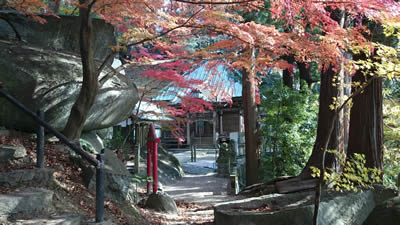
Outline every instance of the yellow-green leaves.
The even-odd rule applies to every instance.
[[[364,154],[355,154],[344,162],[344,159],[341,154],[338,154],[337,151],[332,150],[328,150],[327,152],[336,154],[338,156],[339,160],[343,167],[343,171],[340,173],[335,173],[325,172],[324,177],[325,182],[332,185],[333,189],[337,191],[358,191],[360,187],[367,188],[372,188],[371,184],[382,182],[380,177],[382,173],[379,169],[373,168],[369,168],[365,167],[366,160]],[[320,177],[320,169],[315,167],[311,167],[313,177]]]

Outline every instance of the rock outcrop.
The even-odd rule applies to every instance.
[[[101,152],[101,150],[105,148],[104,143],[102,139],[97,133],[97,131],[88,131],[90,132],[85,132],[81,134],[80,141],[81,146],[86,150],[89,151],[94,154],[97,154]]]
[[[307,225],[312,224],[314,208],[313,202],[315,192],[298,192],[300,193],[282,194],[274,194],[268,195],[225,203],[218,204],[214,206],[215,224],[220,225],[246,225],[250,224],[255,225]],[[374,194],[370,189],[362,192],[350,192],[344,193],[327,191],[323,191],[319,209],[318,224],[325,225],[362,225],[363,223],[375,206]]]
[[[178,159],[173,155],[160,146],[158,148],[158,181],[162,183],[163,184],[169,184],[181,179],[184,175],[184,171],[182,166]],[[147,153],[146,147],[142,147],[141,151],[140,152],[141,163],[140,164],[144,167],[146,167]],[[143,175],[145,174],[146,168],[142,168],[140,174]]]
[[[398,196],[398,191],[391,189],[386,188],[381,185],[374,185],[373,193],[374,192],[376,206],[366,220],[363,225],[396,225],[400,223],[400,196]]]
[[[137,184],[133,178],[133,175],[129,173],[124,164],[120,161],[115,153],[108,149],[105,149],[104,157],[105,169],[105,182],[104,186],[105,192],[105,197],[121,202],[121,203],[127,200],[135,201],[136,191],[136,186]],[[96,175],[95,168],[89,164],[88,164],[86,160],[75,154],[71,152],[71,157],[73,161],[79,165],[83,170],[83,176],[85,184],[91,192],[95,193],[96,183]]]
[[[67,16],[59,15],[59,18],[52,16],[42,16],[47,22],[43,24],[11,11],[1,11],[0,14],[2,18],[6,18],[16,29],[22,40],[34,46],[40,47],[44,49],[60,51],[72,53],[79,55],[80,53],[79,41],[80,19],[76,16]],[[114,29],[112,25],[104,23],[104,21],[100,19],[92,19],[93,31],[95,34],[94,44],[95,54],[95,58],[102,60],[110,53],[109,45],[115,45],[116,42],[114,34]],[[16,40],[16,34],[8,23],[4,20],[0,20],[0,39],[11,40]]]
[[[184,175],[184,172],[181,164],[177,158],[173,155],[161,147],[159,147],[158,150],[158,169],[159,181],[162,183],[167,184],[175,182],[176,180],[180,180]]]
[[[80,58],[76,56],[29,46],[18,43],[6,41],[0,41],[0,49],[4,49],[0,54],[0,66],[2,70],[0,74],[0,80],[5,84],[3,88],[33,111],[40,109],[45,112],[46,121],[59,130],[63,129],[67,121],[70,110],[75,101],[78,96],[82,80],[82,71]],[[138,99],[137,90],[136,86],[127,78],[123,75],[117,74],[107,81],[99,91],[94,104],[91,109],[84,126],[84,131],[106,128],[118,123],[129,116]],[[17,109],[3,98],[0,98],[0,125],[10,128],[31,132],[35,132],[37,128],[36,124],[18,109]],[[104,76],[103,72],[100,77]]]
[[[46,120],[57,129],[62,131],[67,121],[70,110],[78,95],[82,81],[82,73],[79,42],[79,17],[73,16],[61,16],[57,18],[53,16],[42,16],[48,22],[41,24],[14,12],[6,11],[0,11],[0,15],[3,19],[0,23],[0,48],[0,65],[1,69],[0,76],[0,81],[4,83],[4,88],[13,96],[34,111],[40,109],[45,111]],[[125,76],[118,74],[107,81],[99,91],[84,127],[84,131],[110,127],[127,118],[130,114],[138,99],[136,86]],[[100,19],[93,19],[94,43],[95,56],[99,65],[111,51],[110,46],[116,43],[113,26]],[[0,126],[31,132],[36,131],[36,124],[24,114],[0,97]],[[11,23],[23,41],[16,41],[17,35],[9,24]],[[111,70],[107,67],[101,73],[99,79]]]

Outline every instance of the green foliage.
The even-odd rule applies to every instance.
[[[135,174],[133,175],[132,176],[132,182],[137,183],[153,182],[153,177],[149,176],[142,176]]]
[[[400,163],[400,106],[399,102],[400,92],[400,83],[396,80],[386,80],[385,84],[383,109],[384,119],[384,143],[385,147],[384,154],[384,172],[383,181],[385,186],[392,188],[396,188],[396,182],[397,176],[400,172],[399,161]]]
[[[315,138],[317,121],[316,117],[317,113],[317,97],[307,88],[300,91],[290,89],[282,84],[279,78],[279,81],[272,82],[266,87],[261,88],[261,104],[260,113],[262,116],[262,129],[263,142],[262,159],[260,167],[262,179],[267,180],[278,176],[289,175],[297,175],[302,169],[309,157],[311,153]]]
[[[105,143],[106,147],[110,149],[119,149],[122,145],[124,141],[124,138],[120,130],[116,129],[113,130],[113,135],[112,139]]]
[[[365,167],[366,162],[365,155],[356,153],[345,161],[343,157],[336,151],[329,151],[328,149],[327,153],[333,153],[337,155],[343,167],[343,171],[340,173],[332,173],[332,171],[326,171],[324,177],[324,181],[329,184],[333,186],[336,191],[344,191],[342,190],[351,191],[358,191],[359,187],[368,188],[372,188],[371,184],[377,183],[381,182],[380,175],[381,177],[381,171],[376,168],[369,168]],[[312,171],[312,177],[320,177],[321,172],[319,168],[314,167],[310,167]]]

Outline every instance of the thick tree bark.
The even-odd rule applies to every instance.
[[[335,72],[332,64],[327,69],[321,71],[321,82],[319,104],[317,135],[314,147],[311,155],[305,167],[300,175],[301,178],[309,178],[311,174],[310,166],[313,166],[325,170],[327,167],[338,173],[340,169],[340,163],[334,154],[323,152],[326,150],[335,150],[340,154],[344,155],[344,142],[345,136],[344,123],[344,114],[340,110],[336,116],[336,112],[330,108],[330,105],[334,103],[333,98],[339,99],[343,97],[344,93],[344,70],[343,61],[340,61],[340,73]],[[345,17],[345,12],[341,10],[337,10],[331,14],[332,19],[338,22],[342,28],[344,27]],[[304,77],[310,87],[312,82],[310,70],[308,72],[308,77],[305,65],[299,65],[299,70],[303,71]],[[331,127],[332,121],[334,118],[333,127]],[[325,149],[326,142],[328,144]],[[321,182],[318,186],[321,187]],[[329,130],[333,129],[331,133]]]
[[[354,97],[353,101],[353,105],[350,112],[350,117],[349,140],[347,153],[347,157],[351,156],[355,153],[365,154],[366,159],[366,167],[383,169],[383,134],[382,89],[382,78],[375,78],[372,82],[362,93]],[[371,77],[364,75],[362,71],[357,71],[353,78],[353,82],[367,82],[365,81]],[[366,55],[355,55],[354,60],[366,60]]]
[[[291,89],[293,89],[293,76],[288,69],[284,69],[282,74],[283,84]]]
[[[78,97],[72,108],[66,125],[63,132],[67,137],[73,141],[79,141],[80,136],[83,129],[84,123],[86,119],[90,109],[93,104],[98,91],[98,80],[97,73],[94,61],[93,36],[92,25],[92,21],[90,17],[90,8],[81,7],[79,12],[81,24],[80,33],[80,50],[82,63],[83,73],[83,81],[81,89]],[[80,3],[85,4],[85,0],[81,0]]]
[[[303,80],[307,82],[308,88],[311,88],[311,86],[314,81],[312,80],[311,71],[311,67],[306,65],[306,63],[302,63],[298,62],[297,64],[299,71],[300,80]]]
[[[244,120],[245,132],[245,138],[246,160],[246,184],[247,186],[258,183],[258,172],[260,156],[260,143],[258,119],[258,113],[256,101],[256,90],[255,69],[253,64],[251,70],[243,69],[242,76],[242,81],[243,89],[242,87],[243,105]],[[255,58],[255,50],[252,50],[252,58]]]
[[[292,72],[288,69],[284,69],[282,73],[283,84],[291,89],[293,89],[293,72]],[[292,64],[294,63],[294,57],[291,55],[287,56],[282,57],[289,63]]]
[[[331,122],[334,117],[335,111],[330,108],[330,106],[333,102],[333,97],[337,97],[339,93],[337,86],[333,86],[333,78],[338,74],[334,72],[332,67],[330,67],[325,71],[321,71],[321,84],[319,100],[319,104],[318,123],[316,140],[313,149],[312,153],[305,167],[300,175],[300,177],[304,179],[311,178],[311,172],[310,167],[313,166],[321,169],[323,154],[322,148],[323,149],[329,139],[328,144],[328,150],[334,150],[343,151],[343,147],[338,147],[343,144],[343,140],[339,118],[336,119],[331,137],[329,138],[329,134],[330,126]],[[325,168],[332,168],[336,170],[339,166],[335,156],[332,154],[327,153],[325,159]]]

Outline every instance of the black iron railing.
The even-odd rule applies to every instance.
[[[96,216],[95,218],[96,222],[104,222],[104,150],[95,158],[85,151],[71,142],[61,133],[54,129],[51,125],[44,121],[44,113],[40,111],[37,114],[37,115],[26,107],[16,99],[7,93],[2,87],[3,84],[0,81],[0,94],[4,97],[10,102],[20,109],[29,116],[36,122],[40,125],[38,130],[37,141],[37,167],[42,168],[44,167],[44,128],[48,131],[56,136],[59,140],[85,159],[91,164],[96,167]]]

